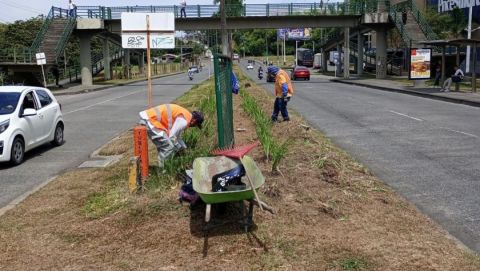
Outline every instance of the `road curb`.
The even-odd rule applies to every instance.
[[[462,99],[450,97],[441,96],[410,90],[391,88],[366,84],[350,81],[335,79],[328,79],[332,82],[347,84],[366,87],[380,90],[405,94],[410,95],[426,98],[443,101],[447,102],[467,105],[475,107],[480,107],[480,102],[470,101]]]
[[[120,83],[102,86],[102,87],[87,89],[69,92],[63,92],[56,93],[55,91],[51,92],[56,96],[73,95],[75,95],[85,93],[94,92],[103,90],[114,87],[129,85],[135,83],[146,81],[148,80],[144,78],[136,80],[135,80],[125,83]],[[163,75],[152,77],[152,79],[156,79],[170,76],[177,75],[182,73],[184,72],[176,72],[178,73],[174,73]]]

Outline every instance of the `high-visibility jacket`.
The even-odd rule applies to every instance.
[[[288,92],[287,96],[290,97],[293,95],[293,87],[289,76],[285,71],[280,69],[277,74],[275,78],[275,96],[277,97],[281,97],[283,96],[282,85],[285,83],[287,83],[288,87]]]
[[[147,115],[150,122],[155,128],[163,130],[170,136],[170,131],[177,117],[182,117],[186,120],[189,125],[192,118],[192,114],[186,109],[178,105],[174,104],[163,104],[146,110]]]

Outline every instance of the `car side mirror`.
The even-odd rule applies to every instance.
[[[31,108],[28,108],[24,110],[22,117],[30,116],[34,116],[37,115],[37,111],[36,110]]]

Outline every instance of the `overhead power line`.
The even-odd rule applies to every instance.
[[[1,3],[10,7],[24,11],[25,11],[36,14],[37,15],[42,14],[43,12],[34,8],[18,4],[14,3],[12,3],[5,1],[0,1],[0,3]]]

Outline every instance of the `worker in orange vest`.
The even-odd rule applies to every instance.
[[[272,122],[278,121],[278,114],[281,113],[284,121],[290,121],[287,108],[287,104],[290,100],[293,94],[293,87],[289,75],[283,70],[273,65],[267,67],[267,73],[275,75],[275,80],[274,93],[276,97],[274,105],[274,109],[271,118]]]
[[[162,104],[139,113],[141,119],[141,123],[147,126],[148,130],[148,134],[153,143],[156,145],[158,153],[158,161],[160,168],[163,168],[165,160],[178,151],[187,147],[181,137],[183,131],[189,127],[197,127],[201,128],[204,118],[202,113],[197,111],[190,112],[186,109],[176,104]]]

